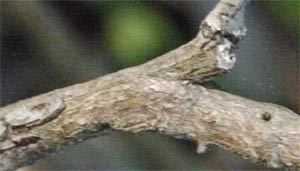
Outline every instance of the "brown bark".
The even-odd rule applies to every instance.
[[[245,28],[241,20],[245,1],[239,0],[232,1],[226,0],[221,0],[216,7],[201,24],[201,30],[195,39],[184,45],[143,65],[124,70],[84,83],[60,89],[6,106],[0,109],[0,170],[9,170],[31,163],[48,153],[59,149],[64,145],[80,141],[108,129],[116,129],[135,133],[142,131],[153,130],[179,138],[185,138],[195,141],[199,144],[197,152],[204,153],[207,144],[217,144],[223,148],[240,154],[255,161],[265,161],[272,167],[300,168],[300,117],[288,109],[277,105],[257,102],[216,90],[210,90],[193,83],[206,81],[231,69],[235,61],[235,57],[231,53],[231,49],[245,34]]]

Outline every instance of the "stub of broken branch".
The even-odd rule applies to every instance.
[[[198,143],[197,153],[204,153],[208,144],[215,144],[255,161],[262,161],[275,168],[285,166],[289,168],[300,168],[300,135],[300,117],[288,109],[277,105],[257,102],[219,91],[207,89],[192,82],[203,82],[231,69],[235,60],[231,50],[245,34],[245,28],[243,22],[243,12],[246,1],[241,0],[221,0],[216,7],[201,24],[198,36],[190,42],[141,66],[127,69],[84,83],[60,89],[0,108],[0,170],[9,170],[32,163],[47,153],[59,149],[64,145],[80,141],[106,129],[111,128],[135,133],[142,131],[153,130],[179,138],[187,138]]]
[[[236,62],[236,58],[232,51],[236,46],[238,42],[246,35],[246,28],[244,24],[244,12],[246,1],[242,0],[228,1],[230,0],[221,0],[217,5],[201,24],[199,33],[195,38],[186,44],[141,66],[141,67],[149,69],[148,75],[159,77],[171,80],[190,80],[194,82],[202,82],[211,80],[218,75],[230,71]]]

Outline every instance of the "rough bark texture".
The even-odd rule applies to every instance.
[[[210,80],[215,76],[231,69],[235,61],[235,57],[231,53],[231,49],[245,34],[242,15],[245,4],[242,0],[231,1],[227,0],[221,0],[216,7],[201,24],[201,29],[197,37],[190,42],[152,61],[140,66],[124,70],[84,83],[60,89],[6,106],[0,109],[0,170],[9,170],[29,164],[42,157],[48,152],[58,150],[65,145],[83,140],[107,129],[117,129],[136,133],[142,131],[153,130],[180,138],[185,138],[196,141],[199,145],[197,150],[198,154],[205,152],[206,144],[217,144],[223,148],[240,154],[255,161],[263,161],[272,167],[300,168],[300,117],[288,109],[277,105],[257,102],[216,90],[210,90],[193,83]]]

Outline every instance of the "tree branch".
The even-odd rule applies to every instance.
[[[84,83],[60,89],[6,106],[0,109],[0,170],[9,170],[32,163],[49,152],[60,149],[64,145],[80,141],[110,128],[136,133],[142,131],[153,130],[180,138],[185,138],[196,141],[198,145],[197,153],[204,153],[207,144],[216,144],[226,149],[240,154],[255,161],[265,161],[272,167],[286,166],[290,168],[300,168],[300,135],[300,117],[288,109],[277,105],[257,102],[216,90],[209,90],[199,85],[192,83],[206,81],[231,69],[235,60],[230,51],[245,34],[245,28],[243,24],[242,14],[246,1],[237,1],[221,0],[216,7],[201,24],[198,36],[190,42],[141,66],[131,68]]]

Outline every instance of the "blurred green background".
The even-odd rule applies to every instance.
[[[218,1],[72,1],[1,1],[1,106],[55,89],[90,80],[123,68],[140,64],[184,44],[196,35],[201,21],[215,5]],[[212,83],[213,87],[259,101],[276,103],[288,107],[299,114],[299,1],[285,1],[253,1],[247,6],[246,17],[247,35],[236,50],[237,62],[231,73],[220,77]],[[38,162],[32,166],[22,168],[18,171],[35,170],[219,170],[267,170],[261,164],[254,164],[235,155],[213,146],[203,155],[197,155],[195,143],[149,132],[135,135],[116,131],[104,136],[86,141],[78,145],[66,147],[61,153],[52,155]]]

